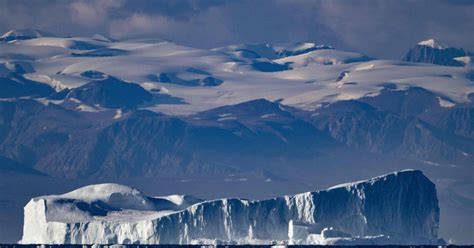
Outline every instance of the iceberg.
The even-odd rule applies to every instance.
[[[62,195],[43,196],[31,199],[24,209],[24,229],[21,244],[325,244],[438,244],[439,209],[435,186],[420,170],[404,170],[363,181],[338,185],[325,190],[315,191],[263,200],[252,200],[235,198],[211,200],[203,200],[190,196],[150,197],[136,189],[118,184],[108,184],[90,185]]]

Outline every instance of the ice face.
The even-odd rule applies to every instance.
[[[32,199],[25,207],[24,234],[21,242],[25,244],[38,243],[63,244],[109,244],[113,243],[128,244],[148,244],[241,243],[339,244],[353,243],[358,244],[432,244],[437,242],[439,219],[439,210],[435,186],[421,171],[409,170],[386,175],[360,182],[344,184],[324,190],[263,200],[223,199],[203,201],[190,197],[181,197],[177,196],[156,198],[149,197],[137,190],[126,186],[113,184],[88,186],[66,194],[57,196],[45,196]],[[192,199],[188,204],[182,204],[186,199]]]

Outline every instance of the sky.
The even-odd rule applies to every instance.
[[[407,49],[421,40],[431,38],[440,39],[442,43],[474,51],[474,0],[359,0],[355,1],[329,0],[200,0],[29,0],[0,0],[0,33],[13,29],[34,28],[50,32],[60,36],[89,36],[100,34],[117,39],[150,38],[161,38],[171,40],[184,45],[201,48],[211,48],[240,43],[282,43],[307,41],[335,46],[337,49],[361,52],[373,57],[398,59],[404,56]]]

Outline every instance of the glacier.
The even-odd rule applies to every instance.
[[[87,186],[62,195],[43,196],[31,199],[24,209],[24,228],[21,244],[279,244],[438,244],[439,209],[435,185],[420,170],[404,170],[363,181],[338,185],[328,189],[262,200],[252,200],[235,198],[211,200],[202,200],[188,195],[176,195],[164,197],[150,197],[136,189],[118,184],[101,184]]]

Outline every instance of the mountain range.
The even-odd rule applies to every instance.
[[[116,41],[102,36],[86,37],[58,37],[36,30],[13,30],[0,37],[0,172],[4,175],[45,177],[69,180],[120,180],[130,178],[188,178],[206,176],[225,179],[229,175],[264,175],[258,180],[298,182],[311,179],[313,175],[321,172],[342,177],[353,175],[357,178],[403,168],[417,168],[425,170],[430,177],[447,183],[446,190],[454,190],[461,201],[446,200],[451,206],[462,208],[474,201],[474,197],[464,190],[473,188],[472,166],[474,162],[474,71],[471,61],[472,53],[461,48],[454,48],[429,40],[418,43],[400,60],[381,60],[359,53],[338,50],[331,46],[307,42],[291,44],[240,44],[206,50],[183,46],[166,40],[148,39]],[[335,183],[341,179],[334,177],[326,182]],[[458,239],[467,238],[453,234]]]

